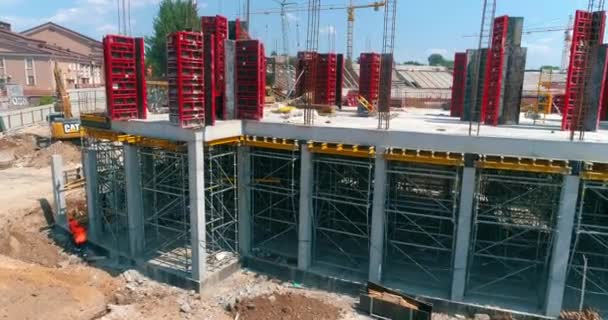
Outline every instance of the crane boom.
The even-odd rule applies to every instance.
[[[353,5],[351,0],[348,6],[318,6],[318,10],[322,11],[333,10],[347,10],[347,51],[346,57],[347,62],[352,63],[353,53],[354,32],[355,10],[360,9],[372,8],[377,11],[386,5],[387,1],[377,1],[366,4]],[[281,10],[268,10],[253,12],[250,14],[281,14],[284,20],[286,20],[286,14],[292,12],[305,12],[309,11],[309,7],[285,7],[287,5],[296,3],[285,3],[286,0],[281,1],[283,2],[278,2],[281,6]],[[283,33],[284,38],[286,35],[285,26]]]

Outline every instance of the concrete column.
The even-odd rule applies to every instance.
[[[102,219],[99,211],[98,194],[97,157],[97,150],[91,149],[85,149],[83,161],[84,173],[86,182],[85,186],[88,212],[87,211],[88,219],[88,228],[87,232],[89,240],[96,244],[100,244],[101,237]]]
[[[369,273],[368,275],[369,281],[379,283],[382,279],[382,271],[383,265],[386,222],[386,214],[385,209],[387,185],[387,163],[384,157],[385,147],[376,147],[376,154],[374,170],[373,200],[370,245]]]
[[[251,203],[250,187],[251,179],[251,166],[250,147],[246,146],[239,146],[237,150],[237,173],[238,195],[238,211],[239,253],[243,256],[248,256],[251,252],[251,244],[252,240],[251,235],[252,230]]]
[[[466,282],[466,271],[468,263],[472,218],[475,192],[476,182],[476,171],[473,159],[467,162],[463,169],[460,196],[459,212],[457,222],[456,244],[454,254],[453,277],[452,281],[451,298],[452,301],[463,301]]]
[[[192,272],[192,278],[197,281],[201,281],[205,279],[206,261],[206,234],[205,211],[204,184],[204,161],[203,138],[202,132],[197,132],[194,141],[188,141],[188,160],[189,182],[190,208],[191,240]]]
[[[571,242],[579,192],[580,181],[580,177],[575,175],[570,175],[565,177],[561,192],[557,223],[556,228],[556,234],[553,242],[552,253],[552,258],[549,273],[546,298],[546,315],[552,317],[558,317],[561,310],[566,281]]]
[[[138,153],[138,146],[128,144],[124,144],[124,164],[126,185],[127,205],[127,211],[130,251],[132,258],[139,258],[144,250],[144,220],[144,210],[141,175],[141,168]]]
[[[65,184],[63,170],[63,161],[61,155],[52,155],[52,165],[51,163],[53,191],[55,209],[54,218],[56,225],[68,230],[66,213],[67,213],[66,201],[65,196]]]
[[[314,178],[314,171],[313,156],[306,144],[301,144],[300,175],[299,223],[298,238],[298,269],[303,270],[308,270],[312,263],[312,245],[313,223],[313,211],[312,198]]]

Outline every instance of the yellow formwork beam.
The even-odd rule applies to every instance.
[[[568,174],[572,171],[567,160],[551,160],[543,159],[525,158],[501,156],[490,156],[486,155],[476,162],[476,166],[480,168],[487,169],[518,171],[557,174]]]
[[[278,138],[266,137],[248,136],[244,136],[242,140],[242,144],[248,146],[264,148],[284,150],[293,151],[299,150],[299,145],[297,140],[289,139]]]
[[[608,163],[585,163],[585,169],[581,173],[581,178],[584,180],[597,181],[604,182],[608,182]]]
[[[317,142],[309,141],[307,145],[311,153],[315,153],[328,154],[334,155],[355,157],[366,158],[375,157],[375,148],[372,146],[368,146],[350,145],[337,143]]]
[[[243,136],[233,136],[235,137],[231,137],[214,140],[205,142],[205,145],[210,146],[214,146],[232,144],[238,144],[243,140]]]
[[[133,135],[126,134],[113,131],[89,128],[85,128],[85,136],[93,138],[138,145],[140,146],[154,148],[159,148],[172,151],[179,151],[186,147],[184,144],[180,144],[173,141]]]
[[[87,113],[79,115],[82,121],[95,122],[104,124],[108,122],[108,119],[104,114],[100,113]]]
[[[389,148],[385,155],[385,159],[393,161],[407,162],[425,164],[452,166],[464,166],[464,154],[460,153],[440,152],[424,150],[416,150],[393,148]]]

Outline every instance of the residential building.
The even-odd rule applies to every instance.
[[[55,86],[53,71],[56,63],[63,72],[66,88],[76,88],[102,85],[103,81],[101,69],[102,63],[102,55],[96,52],[100,52],[101,43],[91,44],[91,50],[88,54],[79,46],[69,41],[60,41],[60,37],[47,37],[52,43],[35,37],[46,38],[38,32],[36,28],[27,31],[32,33],[32,37],[25,34],[13,32],[10,24],[0,21],[0,85],[4,83],[12,83],[22,85],[26,96],[42,96],[54,94]],[[62,34],[66,33],[66,28],[61,27]]]

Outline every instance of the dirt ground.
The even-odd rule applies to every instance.
[[[305,320],[325,319],[332,320],[337,320],[340,316],[340,311],[338,307],[326,303],[317,299],[289,292],[287,294],[271,295],[265,295],[259,296],[239,302],[234,308],[232,313],[235,317],[239,315],[239,319],[248,320],[280,319],[289,320],[294,320],[298,319]]]

